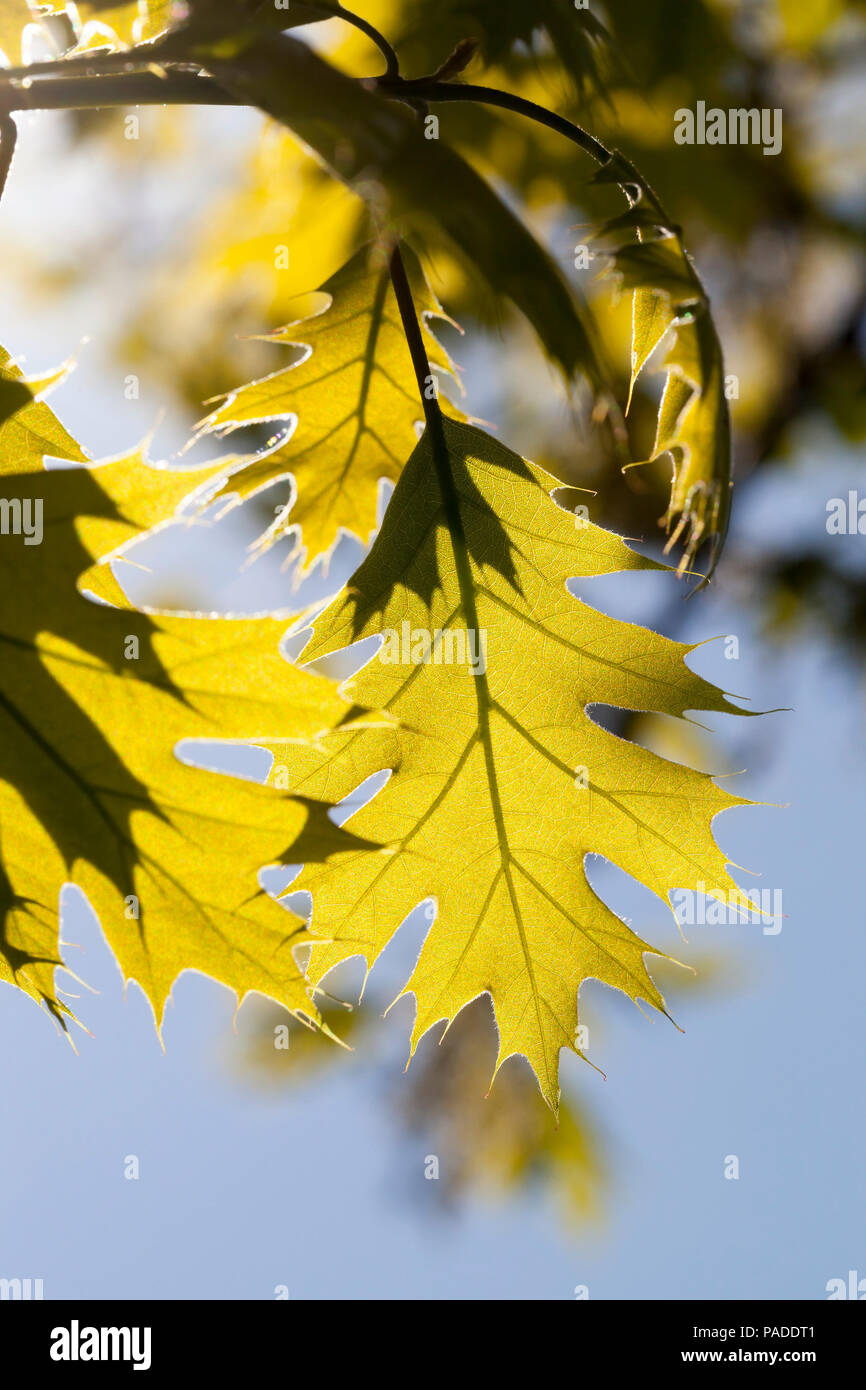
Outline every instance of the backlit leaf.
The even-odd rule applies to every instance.
[[[198,479],[150,468],[137,456],[98,466],[44,469],[43,455],[87,465],[78,446],[5,355],[0,363],[0,604],[3,658],[0,674],[0,741],[4,750],[0,786],[0,978],[21,988],[61,1019],[69,1012],[53,979],[62,957],[58,942],[58,896],[65,881],[75,883],[88,895],[124,974],[139,981],[160,1021],[174,979],[186,968],[198,969],[229,985],[241,998],[252,989],[269,994],[310,1017],[316,1016],[291,950],[303,938],[302,923],[257,890],[256,871],[281,859],[285,848],[304,826],[323,854],[346,836],[329,821],[324,804],[298,800],[255,783],[194,769],[174,754],[180,739],[237,739],[290,726],[303,737],[347,710],[330,683],[292,668],[277,651],[285,619],[219,620],[131,612],[126,602],[109,566],[93,564],[156,520],[164,520]]]
[[[257,422],[297,420],[288,441],[236,469],[221,490],[243,496],[290,472],[296,481],[297,499],[290,512],[279,516],[262,540],[265,545],[300,525],[308,565],[332,547],[341,531],[350,532],[366,542],[377,523],[377,482],[383,477],[395,482],[416,439],[415,425],[421,413],[413,368],[391,284],[387,259],[365,248],[324,285],[314,315],[271,334],[269,340],[304,354],[294,363],[229,395],[204,423],[206,432],[223,431]],[[414,257],[405,254],[417,306],[425,319],[443,315]],[[455,368],[428,330],[425,344],[431,364],[430,391],[437,391],[441,373],[453,374]]]
[[[450,1019],[481,992],[492,996],[499,1032],[498,1066],[513,1052],[528,1056],[550,1105],[558,1104],[558,1052],[575,1046],[578,989],[592,977],[663,1009],[662,999],[643,962],[650,948],[592,891],[583,865],[586,855],[604,855],[667,901],[671,890],[703,882],[711,896],[733,887],[710,825],[717,812],[740,803],[707,777],[606,732],[586,712],[593,703],[680,716],[690,709],[735,711],[722,694],[684,665],[692,648],[600,613],[571,597],[567,578],[660,568],[613,535],[567,513],[549,497],[556,480],[471,425],[445,420],[446,457],[439,457],[426,432],[403,472],[371,552],[345,589],[317,621],[303,659],[314,660],[376,633],[385,635],[381,651],[343,689],[348,699],[389,712],[398,726],[334,731],[313,747],[269,742],[279,780],[301,794],[342,799],[376,773],[390,773],[384,788],[348,822],[357,834],[393,849],[391,856],[349,851],[307,868],[293,885],[313,893],[311,980],[350,956],[362,955],[371,966],[410,911],[427,897],[436,904],[434,920],[407,988],[418,1000],[413,1045],[437,1020]],[[303,835],[290,851],[305,860]]]

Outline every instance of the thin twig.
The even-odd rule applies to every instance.
[[[600,164],[608,163],[613,153],[580,126],[536,103],[506,91],[481,85],[458,82],[444,82],[433,79],[396,79],[385,77],[378,80],[377,87],[387,95],[398,96],[402,95],[431,102],[468,101],[496,106],[523,115],[544,125],[574,142]]]
[[[337,4],[334,10],[321,10],[322,19],[337,18],[351,25],[367,36],[381,52],[386,62],[386,78],[399,78],[399,62],[395,50],[382,33],[369,21]],[[304,0],[305,8],[320,12],[320,7],[312,0]]]

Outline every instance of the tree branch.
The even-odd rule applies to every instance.
[[[0,109],[7,112],[67,109],[95,109],[103,107],[161,105],[241,105],[240,100],[211,78],[197,74],[171,70],[163,76],[150,72],[122,72],[103,75],[51,78],[7,85],[0,74]]]

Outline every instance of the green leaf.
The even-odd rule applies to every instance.
[[[558,1052],[574,1047],[581,982],[592,977],[663,1009],[663,1001],[643,962],[651,948],[605,905],[586,880],[585,856],[602,854],[667,901],[670,891],[702,882],[711,895],[733,887],[710,827],[717,812],[741,803],[701,774],[607,733],[587,713],[594,703],[681,717],[690,709],[738,712],[719,691],[689,670],[684,660],[693,648],[604,615],[570,596],[568,577],[664,568],[630,550],[619,538],[567,513],[550,498],[556,480],[471,425],[444,420],[444,453],[426,432],[402,474],[371,552],[345,589],[317,621],[303,658],[312,661],[374,634],[386,634],[380,652],[342,690],[347,698],[391,714],[396,726],[333,731],[312,747],[271,741],[275,781],[305,795],[342,799],[375,773],[390,772],[387,784],[348,824],[359,835],[391,848],[391,854],[345,851],[305,870],[293,886],[313,893],[311,980],[318,981],[338,962],[360,954],[371,967],[409,912],[426,897],[434,900],[437,914],[407,988],[418,1000],[412,1048],[426,1030],[486,991],[493,999],[500,1040],[497,1067],[514,1052],[528,1056],[547,1102],[558,1104]],[[291,849],[298,863],[306,858],[302,836]]]
[[[694,277],[690,274],[675,237],[668,241],[657,240],[623,245],[611,254],[612,272],[618,276],[623,288],[642,289],[651,285],[653,292],[664,292],[673,303],[678,303],[682,300],[695,297]]]
[[[725,392],[724,370],[718,338],[706,307],[702,306],[675,321],[675,337],[664,363],[667,378],[658,418],[653,458],[669,452],[674,458],[674,476],[669,508],[663,520],[670,533],[667,550],[682,539],[684,553],[680,563],[681,571],[706,538],[713,538],[710,574],[728,526],[731,485],[729,478],[731,449],[729,414]]]

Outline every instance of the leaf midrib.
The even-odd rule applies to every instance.
[[[490,714],[493,704],[485,671],[475,675],[479,741],[483,750],[492,812],[500,850],[500,859],[525,962],[537,1020],[539,1039],[543,1052],[548,1085],[552,1083],[547,1063],[543,1021],[540,1010],[540,998],[511,870],[511,856],[495,764],[490,724]],[[441,412],[437,409],[428,423],[431,450],[454,558],[462,606],[468,629],[478,634],[479,626],[474,584],[460,505],[460,496],[452,472],[450,455]]]

